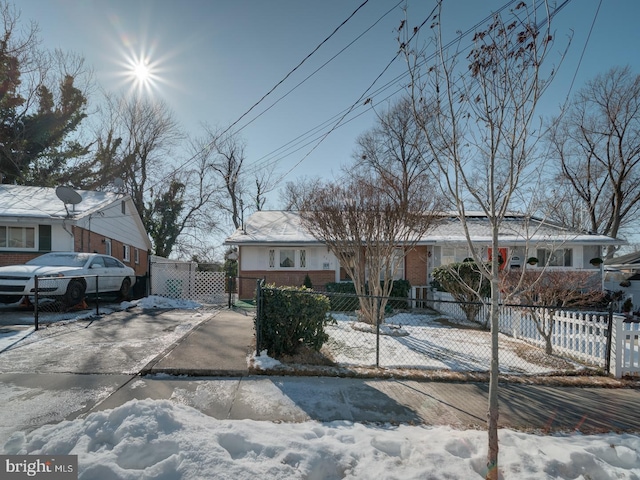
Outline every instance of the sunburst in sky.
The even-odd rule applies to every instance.
[[[159,62],[154,62],[147,56],[143,54],[137,55],[133,54],[126,59],[126,68],[125,75],[131,83],[131,88],[137,92],[151,93],[152,91],[157,90],[161,81],[160,68]]]

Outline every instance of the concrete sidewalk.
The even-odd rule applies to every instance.
[[[254,347],[253,316],[229,310],[219,310],[148,365],[139,376],[133,378],[95,408],[100,409],[113,408],[132,399],[170,399],[190,405],[215,418],[222,419],[250,419],[283,422],[348,420],[358,422],[383,422],[437,425],[450,425],[454,427],[485,427],[488,401],[488,383],[455,383],[389,379],[366,379],[329,377],[249,376],[247,358]],[[500,388],[500,425],[504,427],[553,431],[580,430],[586,432],[615,431],[640,432],[640,417],[636,413],[640,398],[640,391],[631,388],[559,387],[503,383]],[[180,376],[170,378],[160,373]]]
[[[339,420],[362,422],[448,425],[454,428],[486,428],[488,385],[475,383],[453,383],[323,377],[287,377],[267,376],[193,378],[156,376],[136,377],[92,410],[115,408],[133,399],[167,399],[191,406],[216,419],[247,419],[278,422],[297,422],[313,420],[323,422]],[[617,432],[640,432],[640,418],[636,413],[640,394],[635,389],[611,389],[503,384],[500,389],[500,427],[531,430],[547,433],[557,431],[580,431],[584,433]]]
[[[140,371],[141,375],[162,373],[171,375],[212,376],[222,375],[227,376],[243,376],[248,375],[247,357],[255,346],[253,316],[231,310],[217,310],[212,312],[210,317],[195,328],[172,346],[169,350],[162,353]]]

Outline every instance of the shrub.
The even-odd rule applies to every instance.
[[[305,287],[283,287],[275,288],[275,285],[269,285],[262,290],[263,297],[261,322],[256,322],[260,340],[262,344],[259,348],[266,348],[269,355],[276,358],[285,355],[294,355],[303,344],[318,352],[328,337],[323,328],[333,320],[327,315],[330,307],[329,299],[325,295],[309,292]]]
[[[460,302],[460,307],[465,314],[467,320],[480,323],[486,329],[488,320],[477,318],[482,306],[478,304],[480,298],[485,298],[490,296],[490,282],[482,275],[478,266],[475,262],[463,262],[461,263],[455,263],[438,267],[433,270],[434,285],[440,290],[450,293],[457,302]]]
[[[327,292],[336,294],[338,295],[329,295],[332,311],[353,311],[360,308],[358,300],[353,282],[335,282],[331,283],[327,283],[325,287]],[[394,308],[407,308],[407,301],[397,299],[404,299],[409,297],[411,289],[411,285],[409,281],[405,280],[394,280],[392,286],[390,297],[395,299],[389,301],[390,305]],[[365,294],[369,294],[369,289],[365,288]]]
[[[307,288],[307,289],[311,290],[313,289],[312,282],[309,275],[307,273],[303,281],[303,287]]]

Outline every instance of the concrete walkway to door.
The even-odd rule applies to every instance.
[[[248,375],[247,355],[255,348],[254,327],[253,315],[230,310],[218,310],[208,319],[193,330],[174,345],[147,365],[140,374],[156,374],[161,373],[173,375],[202,376],[244,376]]]

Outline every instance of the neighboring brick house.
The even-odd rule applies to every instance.
[[[20,264],[44,253],[56,251],[96,252],[112,255],[134,269],[137,275],[145,275],[148,270],[148,253],[151,248],[151,243],[130,196],[113,192],[77,191],[80,202],[74,205],[64,203],[56,194],[56,188],[8,185],[0,184],[0,266]]]
[[[310,276],[314,289],[322,290],[327,283],[348,280],[337,259],[324,244],[316,239],[302,227],[298,213],[287,211],[259,211],[248,217],[243,228],[237,229],[224,244],[237,247],[239,255],[239,298],[252,298],[257,279],[264,278],[269,284],[302,286],[306,274]],[[501,245],[500,252],[505,269],[521,268],[531,256],[538,258],[538,266],[548,264],[548,268],[559,269],[584,269],[600,273],[602,267],[589,261],[602,257],[602,246],[623,244],[620,240],[605,236],[573,231],[544,221],[519,214],[510,214],[504,220],[500,234]],[[409,281],[414,289],[414,294],[420,295],[430,285],[432,268],[454,262],[461,262],[470,255],[466,238],[458,217],[452,214],[442,216],[441,221],[430,231],[407,253],[399,268],[398,277]],[[479,213],[469,213],[467,217],[467,225],[476,250],[487,260],[491,255],[491,233],[486,217]]]

